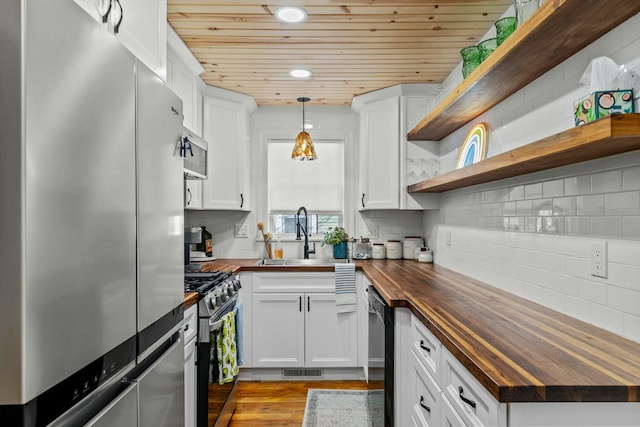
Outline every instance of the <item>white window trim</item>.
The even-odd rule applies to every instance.
[[[316,129],[311,133],[312,139],[323,140],[339,140],[344,142],[344,163],[345,167],[344,184],[343,226],[349,234],[354,234],[355,218],[355,179],[356,175],[355,164],[355,146],[356,142],[354,131],[350,129]],[[257,145],[257,207],[256,214],[259,221],[264,221],[266,225],[269,221],[268,202],[268,154],[267,149],[270,140],[276,140],[291,139],[293,149],[293,142],[297,134],[295,129],[258,129],[256,137]],[[315,234],[308,239],[313,242],[321,242],[323,236]],[[281,236],[281,241],[295,241],[295,236],[292,240],[287,235]],[[322,156],[320,151],[317,156]]]

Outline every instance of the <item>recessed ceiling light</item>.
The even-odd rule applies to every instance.
[[[305,20],[307,16],[307,12],[303,9],[299,7],[289,6],[284,6],[276,9],[275,14],[276,18],[284,22],[289,23],[296,23],[301,22]]]
[[[289,73],[292,77],[301,78],[306,78],[311,76],[312,75],[311,71],[304,69],[294,69],[289,72]]]

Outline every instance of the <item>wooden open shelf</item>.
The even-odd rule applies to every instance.
[[[408,140],[440,140],[497,104],[629,18],[640,12],[640,0],[546,0],[544,4],[490,56],[413,129],[408,134]]]
[[[640,149],[640,114],[621,114],[607,117],[580,127],[577,127],[501,154],[489,158],[472,165],[443,174],[407,187],[408,193],[432,192],[437,193],[521,175]]]

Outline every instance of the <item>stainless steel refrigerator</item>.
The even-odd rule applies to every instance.
[[[0,18],[0,188],[0,420],[13,426],[104,424],[109,414],[131,417],[115,425],[179,425],[183,416],[183,354],[179,324],[182,319],[182,166],[176,146],[182,128],[181,102],[117,40],[71,0],[11,0],[3,2]]]

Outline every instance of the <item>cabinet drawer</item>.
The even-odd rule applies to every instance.
[[[506,404],[498,402],[462,365],[450,352],[443,348],[442,355],[442,379],[441,384],[445,398],[449,401],[466,424],[476,426],[506,426]]]
[[[443,398],[441,408],[441,421],[440,425],[444,427],[468,427],[452,406],[449,402],[447,398]]]
[[[253,291],[262,293],[271,292],[295,292],[306,293],[310,292],[323,293],[335,291],[335,272],[305,273],[285,272],[287,273],[254,273],[253,278]]]
[[[442,397],[441,392],[435,381],[429,373],[419,357],[416,355],[414,349],[412,358],[413,362],[413,375],[415,383],[414,389],[410,396],[412,409],[412,417],[419,421],[418,425],[430,427],[439,427],[441,418],[440,409]]]
[[[197,333],[197,303],[184,311],[185,326],[183,327],[184,331],[184,343],[186,344],[196,337]]]
[[[440,342],[426,327],[416,316],[412,316],[411,320],[412,324],[412,342],[413,351],[424,364],[424,365],[432,376],[438,383],[440,380],[440,373],[442,346]]]

